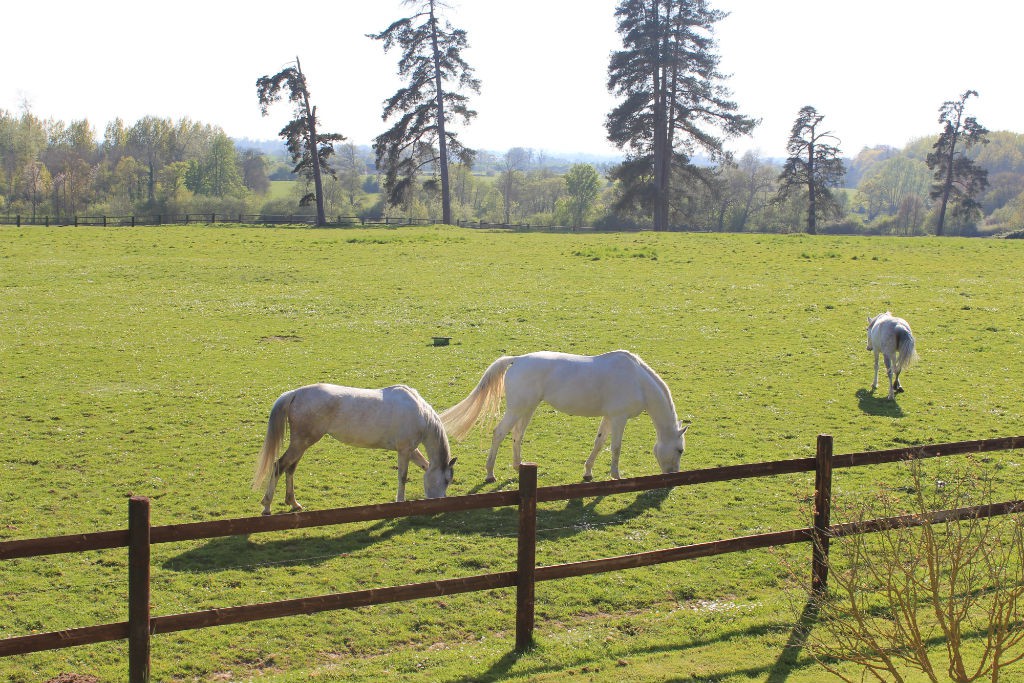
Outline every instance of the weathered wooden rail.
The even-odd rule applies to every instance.
[[[827,582],[829,538],[898,527],[1024,512],[1024,499],[937,512],[927,516],[910,515],[837,525],[830,524],[832,475],[834,469],[961,454],[1024,448],[1024,436],[1009,437],[834,455],[832,436],[820,435],[815,457],[737,465],[610,481],[537,487],[537,465],[525,462],[519,472],[519,490],[447,498],[372,505],[263,517],[252,517],[151,527],[149,499],[135,496],[129,500],[128,529],[0,542],[0,560],[128,547],[128,621],[0,639],[0,657],[126,639],[129,646],[128,681],[141,683],[149,680],[150,638],[156,634],[501,588],[516,588],[516,649],[525,649],[533,643],[535,583],[802,542],[812,544],[811,588],[823,591]],[[517,569],[511,571],[171,615],[150,615],[150,546],[154,544],[510,506],[519,507]],[[541,503],[812,471],[816,474],[812,526],[600,559],[536,567],[537,504]]]

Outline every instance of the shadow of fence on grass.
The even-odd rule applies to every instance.
[[[513,507],[478,511],[472,515],[439,515],[383,520],[336,535],[331,534],[257,542],[249,535],[228,536],[210,539],[204,544],[181,553],[163,562],[162,569],[178,572],[215,572],[233,569],[252,571],[265,567],[316,566],[334,558],[362,551],[371,546],[416,530],[431,529],[444,534],[516,537],[519,513]],[[567,500],[560,510],[542,506],[538,513],[538,535],[545,540],[563,539],[593,529],[623,524],[653,509],[659,509],[672,490],[666,488],[641,492],[624,508],[599,513],[596,508],[605,497]]]

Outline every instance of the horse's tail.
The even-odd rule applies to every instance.
[[[898,374],[915,362],[919,357],[916,351],[914,337],[910,330],[900,326],[896,331],[898,356],[895,369]]]
[[[274,403],[270,413],[265,440],[257,459],[256,468],[252,484],[253,490],[260,490],[264,488],[284,440],[289,407],[294,397],[294,391],[290,391],[281,395]]]
[[[484,373],[479,383],[465,399],[441,413],[440,417],[449,436],[456,439],[461,439],[471,430],[482,413],[497,414],[501,399],[504,394],[504,377],[507,370],[517,358],[513,356],[502,356],[492,363]]]

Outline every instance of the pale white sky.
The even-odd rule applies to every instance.
[[[287,103],[278,104],[261,118],[256,96],[255,79],[275,73],[299,55],[325,131],[342,133],[357,144],[368,144],[388,127],[380,118],[383,100],[397,90],[397,49],[385,55],[380,43],[367,38],[409,11],[397,0],[268,1],[177,0],[173,4],[130,0],[4,1],[0,42],[0,107],[16,114],[26,100],[37,116],[69,121],[87,118],[101,137],[105,123],[119,116],[130,124],[147,114],[219,125],[231,136],[273,140],[291,115]],[[735,151],[754,149],[767,156],[783,156],[789,130],[801,106],[814,105],[849,157],[876,143],[903,146],[908,140],[938,132],[938,107],[968,89],[980,91],[968,109],[988,129],[1024,132],[1024,89],[1020,85],[1019,31],[1024,22],[1024,5],[1012,0],[711,0],[711,6],[731,13],[717,29],[722,66],[741,112],[763,120],[753,136],[727,145]],[[482,82],[482,92],[470,100],[479,115],[470,126],[456,128],[466,146],[501,151],[517,145],[550,152],[619,153],[606,140],[604,118],[616,102],[606,90],[608,54],[622,45],[614,29],[614,0],[449,0],[451,23],[467,31],[470,46],[463,55]],[[937,51],[948,44],[961,46],[955,55]]]

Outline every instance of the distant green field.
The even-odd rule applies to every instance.
[[[276,180],[270,182],[270,189],[266,196],[267,200],[284,199],[291,197],[293,189],[297,181],[289,180]]]
[[[369,387],[408,383],[440,410],[465,397],[495,357],[544,349],[593,354],[619,348],[634,350],[666,379],[689,433],[684,469],[811,456],[817,433],[832,433],[839,452],[1023,434],[1024,319],[1021,241],[696,234],[512,234],[441,227],[331,230],[193,226],[128,229],[0,228],[0,443],[0,540],[125,528],[128,495],[150,496],[156,525],[259,514],[259,494],[248,487],[271,403],[287,389],[318,381]],[[415,681],[818,681],[825,675],[805,651],[784,655],[802,597],[785,587],[789,562],[805,567],[809,549],[789,547],[541,584],[537,589],[537,649],[513,657],[514,593],[505,590],[155,636],[153,681],[374,681],[386,678]],[[514,510],[507,509],[153,547],[153,614],[158,615],[515,569]],[[810,474],[542,505],[538,562],[544,566],[807,525]],[[126,554],[112,551],[0,562],[0,638],[124,620]],[[296,473],[297,497],[309,510],[384,502],[395,495],[395,455],[349,448],[327,439],[309,450]],[[539,462],[541,485],[578,482],[598,421],[559,415],[542,405],[526,433],[523,458]],[[922,359],[902,377],[906,391],[895,404],[870,391],[871,355],[865,349],[865,318],[888,309],[911,320]],[[68,671],[123,681],[127,646],[115,643],[0,659],[0,681],[42,681]],[[482,482],[489,435],[481,429],[453,447],[459,462],[450,496],[516,486],[507,442],[499,455],[496,485]],[[621,465],[624,477],[655,474],[651,421],[642,415],[627,426]],[[905,480],[901,467],[837,471],[836,496],[850,502]],[[987,457],[983,463],[1003,494],[1019,497],[1019,451]],[[599,458],[594,475],[608,477],[608,452]],[[413,475],[406,493],[421,498],[422,482]],[[439,335],[453,337],[450,347],[431,346]],[[937,474],[953,463],[932,461]]]

